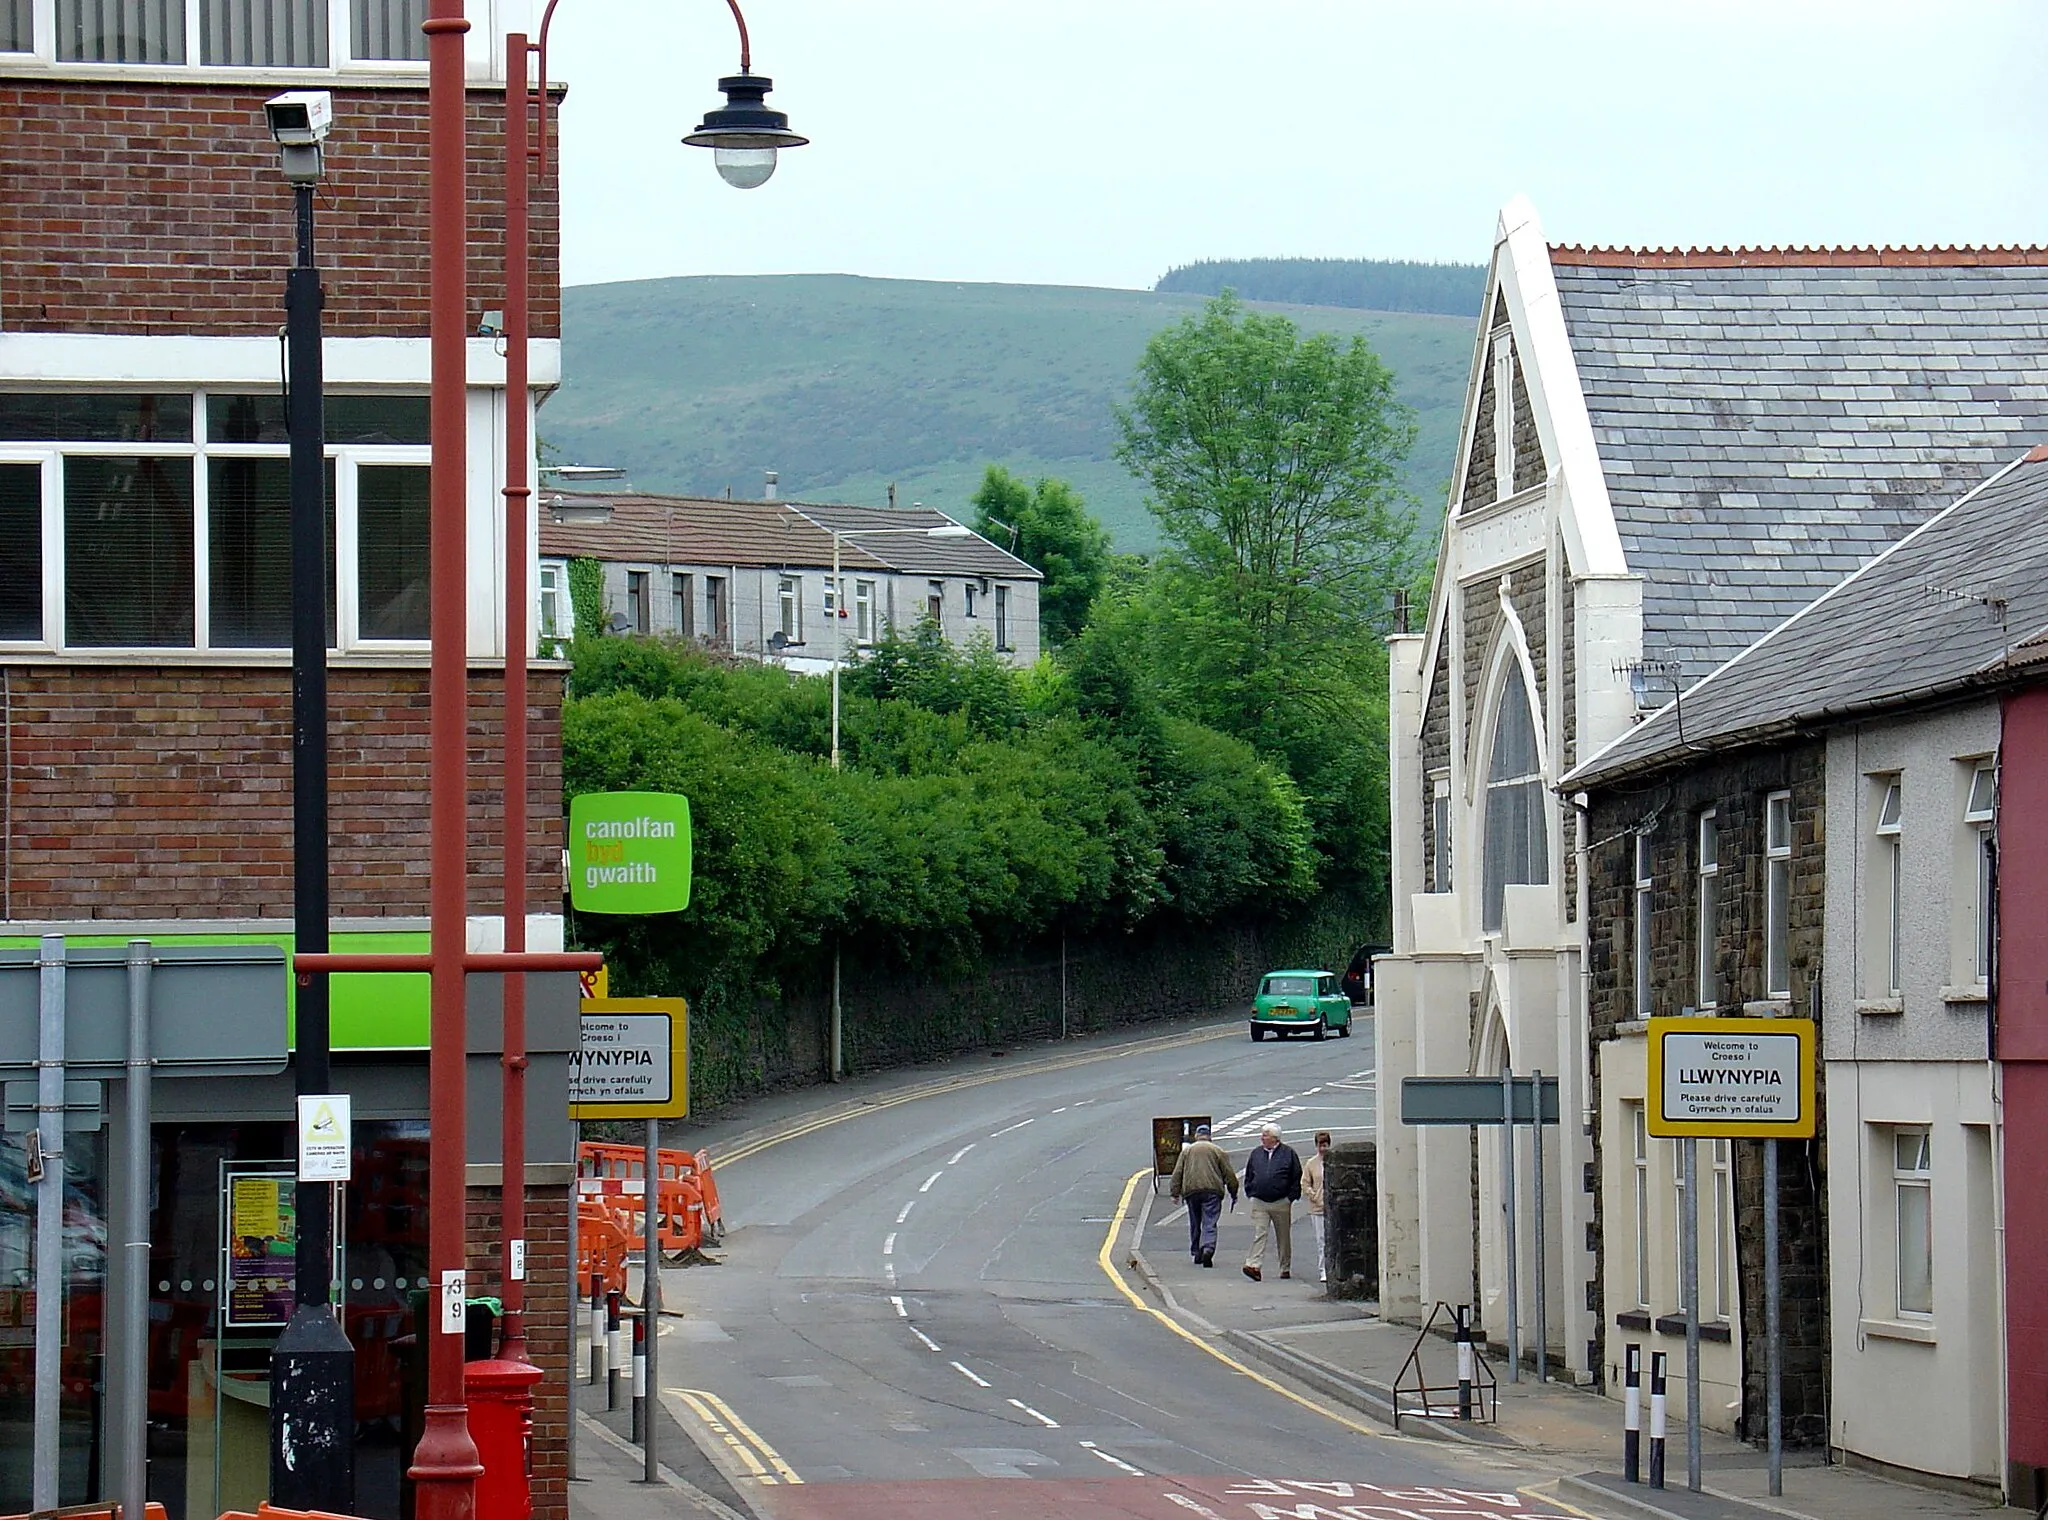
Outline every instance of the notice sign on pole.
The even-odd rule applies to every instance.
[[[688,1008],[684,999],[595,999],[582,1002],[581,1043],[570,1064],[570,1114],[575,1120],[677,1118],[688,1117]]]
[[[348,1182],[351,1178],[351,1100],[348,1094],[301,1095],[297,1098],[298,1142],[297,1180],[305,1182]]]
[[[648,792],[582,794],[571,801],[569,824],[570,886],[572,904],[580,912],[643,915],[681,911],[689,905],[692,868],[691,821],[688,800],[680,795]]]
[[[1814,1024],[1801,1018],[1759,1018],[1672,1017],[1650,1019],[1648,1133],[1662,1137],[1809,1139],[1815,1132]]]

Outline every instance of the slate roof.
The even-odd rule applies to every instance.
[[[1561,787],[1598,786],[1710,752],[1747,746],[1890,706],[1996,685],[2016,677],[2048,631],[2048,447],[2038,447],[1889,548],[1587,761]]]
[[[870,535],[847,540],[898,571],[914,574],[984,576],[1009,580],[1041,580],[1039,570],[978,535],[931,539],[914,530],[951,525],[956,521],[933,507],[885,508],[794,502],[792,508],[809,520],[845,535]]]
[[[2048,250],[1768,250],[1706,253],[1552,248],[1553,273],[1629,569],[1645,577],[1643,655],[1694,680],[1747,645],[2017,453],[2048,438]]]

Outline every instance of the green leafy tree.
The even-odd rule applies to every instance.
[[[1013,552],[1044,574],[1039,601],[1041,635],[1049,647],[1069,642],[1085,624],[1091,607],[1107,581],[1111,558],[1110,537],[1069,483],[1044,477],[1029,485],[1000,465],[991,465],[970,500],[976,509],[975,530],[999,544],[1014,544]]]

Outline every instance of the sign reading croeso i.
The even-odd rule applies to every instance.
[[[689,905],[692,867],[691,821],[688,800],[679,795],[645,791],[579,795],[571,801],[569,827],[570,898],[577,911],[620,914],[650,914],[681,911]]]
[[[1674,1017],[1650,1019],[1647,1129],[1660,1137],[1749,1138],[1808,1138],[1815,1134],[1813,1039],[1815,1025],[1803,1018]]]

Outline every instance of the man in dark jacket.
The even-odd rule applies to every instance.
[[[1260,1147],[1251,1151],[1243,1170],[1243,1189],[1252,1207],[1254,1238],[1242,1271],[1254,1281],[1262,1280],[1262,1265],[1269,1231],[1275,1238],[1281,1278],[1291,1278],[1291,1209],[1302,1193],[1302,1165],[1294,1150],[1282,1143],[1279,1128],[1270,1124],[1262,1126]]]
[[[1197,1126],[1192,1141],[1182,1149],[1171,1180],[1172,1198],[1186,1203],[1189,1226],[1191,1257],[1198,1266],[1212,1267],[1223,1195],[1226,1189],[1234,1203],[1239,1191],[1239,1179],[1225,1152],[1211,1141],[1209,1125]]]

